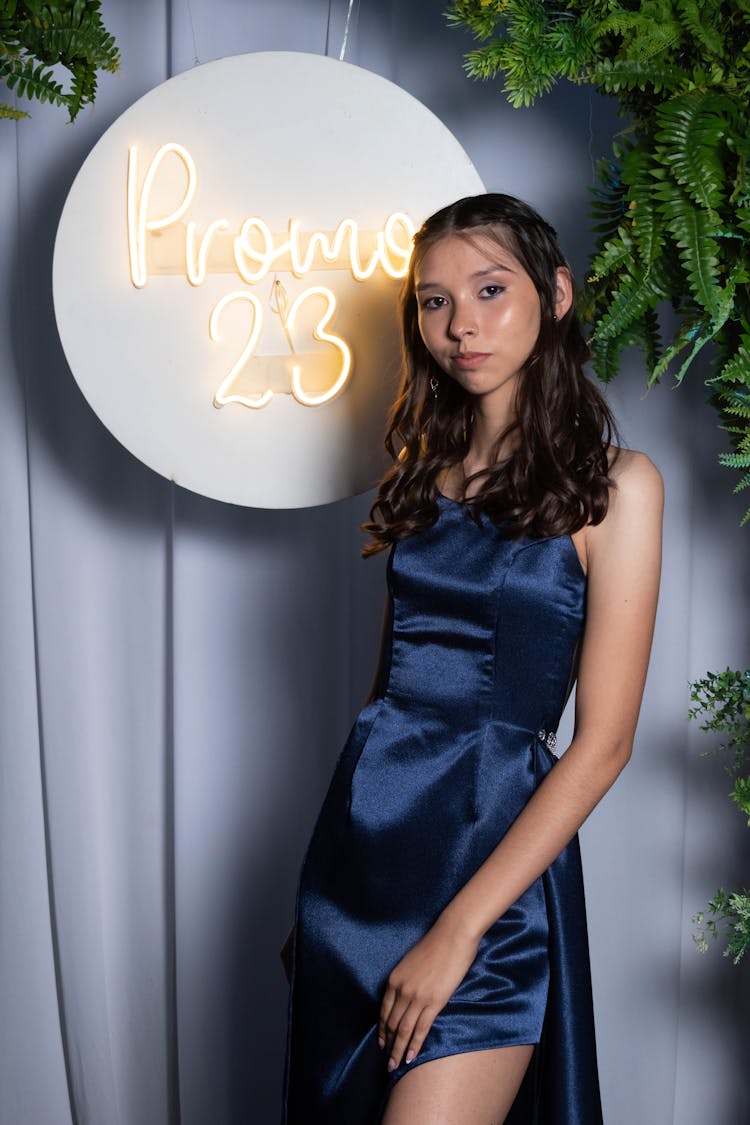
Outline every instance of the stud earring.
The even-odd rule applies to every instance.
[[[434,374],[430,379],[430,387],[432,391],[434,397],[436,400],[438,396],[439,380]]]

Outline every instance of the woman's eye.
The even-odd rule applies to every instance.
[[[441,308],[445,305],[446,301],[444,297],[437,295],[424,299],[422,306],[423,309],[436,309]]]
[[[482,296],[494,297],[504,292],[505,287],[498,284],[491,284],[483,287],[481,291]]]

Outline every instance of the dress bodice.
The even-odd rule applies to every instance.
[[[463,724],[498,719],[524,730],[555,730],[572,684],[585,611],[586,578],[570,535],[508,540],[488,518],[479,525],[461,503],[440,495],[438,520],[429,530],[398,542],[392,554],[387,575],[393,603],[392,641],[386,694],[392,699]]]

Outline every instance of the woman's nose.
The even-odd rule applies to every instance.
[[[460,340],[465,336],[475,334],[476,330],[476,321],[468,305],[455,305],[449,324],[449,333],[453,339]]]

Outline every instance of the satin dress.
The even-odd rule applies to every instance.
[[[499,842],[555,762],[553,735],[574,680],[585,613],[586,579],[570,536],[506,540],[488,519],[478,524],[461,503],[440,495],[436,524],[395,544],[388,563],[388,581],[392,611],[381,691],[359,714],[339,758],[301,868],[296,904],[282,1111],[283,1125],[377,1125],[391,1088],[408,1070],[440,1056],[517,1044],[538,1044],[507,1122],[511,1125],[601,1125],[584,894],[578,837],[483,935],[473,964],[433,1024],[415,1061],[387,1072],[388,1053],[376,1045],[379,1010],[389,972],[423,935]]]

